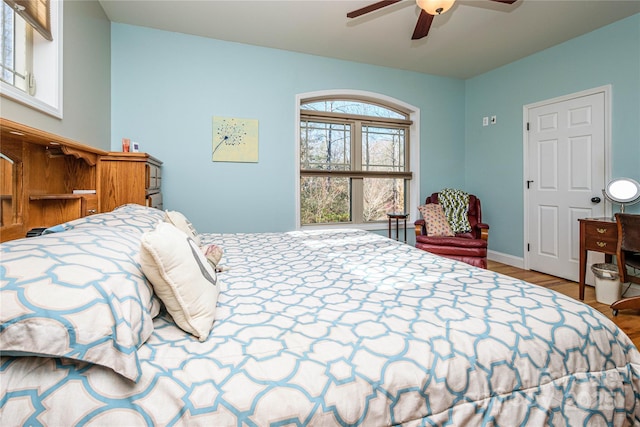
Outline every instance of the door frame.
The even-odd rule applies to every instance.
[[[522,182],[523,186],[523,201],[524,205],[523,218],[523,224],[524,228],[523,233],[524,238],[523,245],[523,268],[529,270],[530,259],[529,258],[529,252],[527,247],[530,241],[529,230],[529,207],[530,209],[529,193],[526,187],[526,183],[529,178],[529,132],[526,128],[530,110],[536,108],[547,105],[566,101],[577,98],[593,95],[599,93],[604,93],[604,147],[605,151],[604,158],[604,166],[605,186],[611,179],[611,95],[612,87],[610,84],[582,91],[529,104],[523,105],[523,178]],[[612,208],[603,195],[602,200],[606,217],[612,215]]]

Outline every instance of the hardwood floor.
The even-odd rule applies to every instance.
[[[529,271],[492,261],[488,261],[488,269],[503,274],[545,287],[549,288],[568,296],[578,299],[578,284],[568,280],[545,274],[533,271]],[[636,347],[640,348],[640,310],[622,310],[614,317],[609,305],[597,302],[595,298],[595,289],[588,285],[585,289],[585,297],[584,302],[602,313],[622,329],[632,340]]]

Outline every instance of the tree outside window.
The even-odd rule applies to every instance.
[[[413,177],[409,167],[409,127],[411,123],[407,114],[386,106],[360,100],[338,99],[305,100],[301,104],[300,137],[300,209],[301,225],[341,223],[362,224],[386,220],[388,212],[407,212],[409,181]]]

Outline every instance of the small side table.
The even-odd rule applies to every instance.
[[[578,220],[580,225],[580,241],[579,264],[579,299],[584,301],[585,287],[586,267],[588,251],[600,252],[605,254],[605,263],[611,263],[612,257],[616,252],[618,241],[618,233],[616,221],[609,218],[583,218]]]
[[[392,219],[395,219],[396,238],[394,239],[399,240],[399,221],[401,218],[404,222],[404,243],[407,243],[407,236],[406,225],[407,219],[409,215],[408,213],[387,213],[388,221],[388,237],[391,238]]]

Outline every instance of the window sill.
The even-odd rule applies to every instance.
[[[309,225],[299,226],[298,230],[315,230],[338,229],[357,229],[370,231],[383,230],[388,230],[388,221],[380,221],[382,222],[368,223],[364,224],[344,223],[327,224]],[[407,228],[409,225],[407,222]],[[413,227],[413,224],[410,225]]]
[[[0,82],[0,87],[2,94],[2,96],[24,105],[31,108],[59,119],[63,118],[61,106],[55,107],[27,94],[11,85],[4,82]]]

